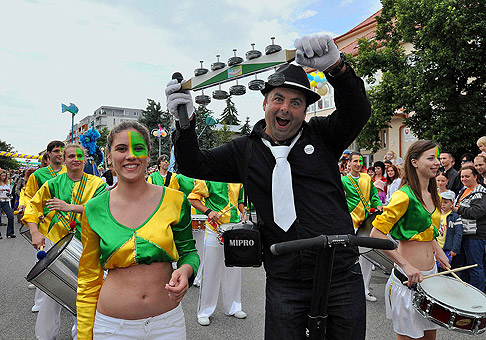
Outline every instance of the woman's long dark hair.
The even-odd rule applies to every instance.
[[[400,174],[397,167],[393,164],[388,167],[390,167],[394,170],[394,174],[395,173],[393,177],[388,177],[387,175],[387,179],[386,181],[388,185],[392,184],[392,183],[396,178],[400,177]]]
[[[437,145],[431,141],[418,141],[413,143],[408,150],[404,160],[404,172],[402,179],[401,186],[408,185],[415,195],[420,202],[425,206],[422,196],[420,186],[420,182],[417,173],[416,168],[412,164],[412,159],[418,160],[422,154],[426,151],[437,147]],[[441,208],[440,198],[437,192],[437,185],[435,177],[429,178],[428,190],[432,197],[433,202],[436,208],[439,209]]]

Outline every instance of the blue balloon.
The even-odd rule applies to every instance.
[[[313,81],[314,80],[314,76],[312,76],[312,75],[308,73],[307,76],[309,80],[309,81]]]
[[[320,82],[321,81],[321,77],[317,75],[314,77],[314,79],[316,82]]]

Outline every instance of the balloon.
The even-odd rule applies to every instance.
[[[153,134],[154,137],[158,137],[158,130],[154,130],[152,134]]]
[[[317,84],[317,82],[313,80],[313,81],[310,82],[310,84],[311,88],[315,87]]]
[[[309,80],[310,81],[314,80],[314,76],[310,75],[312,74],[307,74],[307,76]]]
[[[311,72],[311,74],[314,78],[316,74],[316,72]]]
[[[167,132],[164,130],[162,130],[161,133],[161,137],[166,137],[167,136]]]
[[[321,77],[318,75],[317,74],[314,78],[315,81],[317,82],[321,82]]]
[[[322,96],[326,95],[328,91],[328,89],[327,85],[324,85],[322,88],[318,89],[317,88],[317,93],[318,93]]]
[[[324,83],[322,82],[318,82],[316,86],[319,90],[320,89],[324,86]]]
[[[323,72],[318,72],[317,74],[321,79],[325,80],[325,77]]]

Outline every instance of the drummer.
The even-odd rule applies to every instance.
[[[150,136],[146,127],[136,122],[122,122],[111,130],[107,140],[108,160],[118,175],[118,184],[116,188],[97,197],[87,204],[83,216],[81,236],[83,249],[79,267],[77,305],[79,339],[186,339],[184,316],[180,303],[188,288],[190,280],[198,269],[199,261],[194,245],[189,215],[190,205],[183,193],[164,187],[152,185],[145,181],[145,174],[149,161]],[[178,269],[173,272],[172,265],[174,261],[178,262]],[[110,270],[103,282],[103,268]]]
[[[224,260],[223,245],[219,242],[217,227],[227,223],[237,223],[246,218],[246,214],[243,202],[243,188],[242,184],[216,182],[210,181],[197,181],[195,186],[188,198],[193,207],[208,216],[208,224],[206,222],[204,252],[204,266],[202,270],[202,275],[197,313],[198,323],[203,326],[209,326],[210,318],[216,309],[220,288],[223,290],[223,306],[225,314],[241,319],[246,318],[246,313],[242,311],[241,302],[241,267],[225,267]]]
[[[386,316],[393,321],[394,330],[398,335],[398,339],[436,339],[436,330],[439,326],[423,318],[414,308],[412,304],[413,292],[409,287],[423,280],[425,275],[437,273],[436,259],[442,268],[450,269],[448,258],[435,240],[439,233],[441,210],[440,198],[437,192],[435,176],[440,164],[438,158],[438,148],[432,141],[418,141],[411,145],[405,157],[404,166],[405,171],[400,189],[392,195],[389,205],[383,208],[383,213],[375,218],[371,233],[372,237],[386,239],[388,233],[399,242],[398,250],[383,251],[389,258],[395,262],[395,267],[386,285],[385,292]],[[408,279],[408,287],[401,284]]]
[[[49,180],[43,184],[26,207],[22,222],[29,227],[34,248],[38,249],[42,246],[51,246],[56,243],[69,232],[71,220],[75,222],[75,236],[80,239],[81,217],[85,203],[92,198],[106,191],[106,184],[98,177],[83,173],[86,152],[80,144],[67,144],[63,150],[63,159],[68,171]],[[54,339],[59,331],[61,305],[46,295],[43,299],[36,322],[36,336],[41,339]],[[76,339],[76,320],[72,330],[73,339]],[[41,224],[39,216],[46,216]]]
[[[363,155],[354,151],[349,157],[350,171],[346,176],[341,177],[342,182],[346,197],[348,208],[351,215],[355,231],[357,231],[360,226],[370,214],[375,209],[382,211],[382,204],[379,198],[377,190],[373,184],[372,179],[367,173],[362,173],[363,163]],[[378,299],[369,292],[369,287],[371,276],[372,266],[371,262],[360,256],[359,261],[362,270],[365,292],[365,297],[367,301],[374,302]]]

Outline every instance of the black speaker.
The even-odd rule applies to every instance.
[[[223,236],[224,238],[224,247],[225,267],[260,267],[262,263],[262,253],[260,233],[257,227],[251,222],[243,222],[234,225],[225,231]]]

